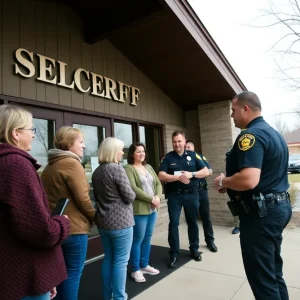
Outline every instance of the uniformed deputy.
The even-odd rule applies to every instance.
[[[240,240],[244,266],[249,283],[257,300],[289,300],[287,288],[283,277],[282,268],[283,262],[280,256],[283,230],[291,218],[291,206],[287,190],[289,186],[287,174],[288,162],[288,148],[281,135],[265,122],[261,114],[261,104],[257,95],[251,92],[244,92],[232,98],[232,117],[236,127],[243,129],[237,138],[233,147],[226,157],[226,177],[222,174],[214,180],[215,187],[221,192],[227,192],[232,201],[228,202],[232,212],[240,217]]]
[[[202,222],[205,239],[207,246],[211,252],[217,252],[217,247],[214,242],[214,234],[211,219],[210,212],[210,208],[208,195],[208,191],[207,182],[206,178],[203,178],[199,179],[199,210]],[[205,164],[209,171],[209,175],[212,175],[213,172],[211,167],[208,161],[205,157],[205,156],[200,153],[198,153],[201,158]],[[187,139],[185,149],[187,150],[194,151],[195,147],[193,141]]]
[[[185,150],[185,134],[179,130],[172,133],[172,142],[174,151],[169,152],[163,159],[160,165],[158,177],[161,181],[165,183],[165,192],[168,200],[169,224],[168,240],[170,247],[170,258],[168,265],[170,268],[175,267],[178,255],[179,255],[179,239],[178,228],[181,211],[183,205],[188,228],[188,235],[189,239],[191,256],[198,262],[202,259],[199,250],[199,233],[197,219],[199,205],[198,184],[198,178],[202,178],[208,176],[209,174],[208,170],[200,156],[194,152]]]

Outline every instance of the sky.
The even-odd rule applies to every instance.
[[[300,91],[295,91],[283,81],[283,77],[278,66],[279,65],[283,68],[288,66],[289,64],[296,65],[295,56],[289,59],[286,55],[283,56],[278,50],[288,47],[288,39],[273,47],[279,39],[287,33],[285,28],[281,26],[276,27],[262,28],[263,25],[268,25],[272,23],[273,19],[269,16],[262,17],[264,10],[268,9],[269,5],[269,1],[265,0],[216,0],[212,1],[196,0],[188,0],[200,19],[248,90],[255,92],[259,97],[262,103],[264,118],[272,125],[274,125],[276,116],[281,116],[282,121],[286,123],[290,130],[300,126],[294,113],[300,102]],[[289,0],[272,0],[281,6],[279,8],[290,12],[291,7],[287,4]]]

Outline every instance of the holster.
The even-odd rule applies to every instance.
[[[236,201],[231,200],[227,202],[227,204],[233,216],[238,216],[239,214],[239,210],[238,206],[237,201]]]
[[[265,197],[260,193],[256,193],[258,194],[253,194],[253,199],[256,205],[258,214],[260,217],[264,217],[267,216],[267,211],[265,203]]]
[[[249,215],[251,212],[251,208],[245,201],[238,199],[240,200],[231,200],[227,202],[227,204],[233,216],[244,215]]]

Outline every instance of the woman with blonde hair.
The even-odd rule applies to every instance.
[[[135,198],[135,194],[132,190],[124,169],[120,162],[122,158],[124,143],[116,138],[108,137],[100,145],[98,158],[100,164],[93,174],[92,180],[97,208],[97,217],[96,221],[104,248],[104,260],[102,266],[102,280],[103,284],[104,300],[108,300],[112,299],[116,300],[127,299],[127,295],[125,291],[127,268],[132,242],[134,221],[132,203]]]
[[[128,165],[125,166],[125,170],[129,179],[132,189],[136,194],[136,198],[133,204],[135,224],[133,230],[133,241],[130,258],[130,261],[132,265],[132,271],[131,276],[136,282],[141,283],[146,281],[144,274],[155,275],[159,274],[160,271],[149,265],[149,259],[151,248],[151,240],[157,217],[157,213],[161,197],[162,199],[162,186],[154,170],[147,162],[147,153],[144,144],[140,143],[136,143],[129,146],[128,157]]]
[[[35,159],[27,153],[31,148],[31,144],[35,134],[32,122],[32,115],[24,109],[15,105],[1,105],[0,110],[0,218],[0,271],[0,299],[5,300],[50,300],[56,296],[56,286],[66,279],[67,275],[60,243],[69,235],[69,219],[65,216],[59,216],[51,217],[48,202],[41,182],[36,170],[40,167]]]
[[[68,197],[69,201],[65,211],[70,220],[71,234],[68,239],[62,243],[62,247],[68,274],[68,279],[66,280],[57,287],[57,299],[68,300],[77,300],[80,281],[86,257],[88,238],[88,233],[95,217],[95,210],[89,195],[90,187],[87,181],[84,168],[81,163],[85,147],[83,135],[80,130],[69,126],[63,126],[57,131],[54,141],[56,149],[51,149],[48,153],[48,164],[42,173],[41,178],[47,195],[51,210],[53,210],[59,199]]]

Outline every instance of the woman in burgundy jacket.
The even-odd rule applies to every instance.
[[[49,300],[56,296],[56,286],[66,279],[66,271],[60,243],[69,235],[69,219],[65,216],[50,217],[47,198],[36,170],[40,168],[35,159],[27,153],[31,148],[31,144],[35,131],[32,127],[32,115],[24,109],[14,105],[1,105],[0,110],[0,227],[0,300]]]

